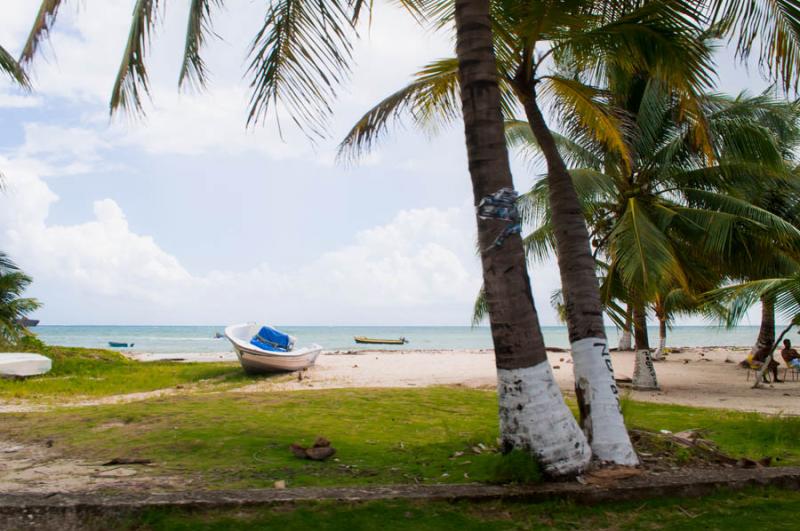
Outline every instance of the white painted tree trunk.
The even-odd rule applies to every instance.
[[[533,453],[547,474],[553,477],[577,475],[587,468],[591,458],[591,449],[574,416],[564,401],[549,364],[545,361],[534,366],[516,369],[498,369],[498,395],[501,438],[505,449],[523,449]]]
[[[650,354],[649,350],[643,349],[637,351],[636,356],[632,383],[634,389],[643,390],[659,390],[656,374]]]
[[[623,330],[619,340],[618,347],[619,351],[632,351],[632,335],[630,329],[626,329],[628,330]]]
[[[595,458],[601,461],[624,465],[637,465],[639,461],[631,442],[621,414],[619,392],[614,379],[613,369],[605,338],[586,338],[571,343],[574,368],[576,394],[583,397],[584,411],[584,430]]]
[[[661,360],[664,358],[664,354],[666,350],[666,337],[659,337],[659,345],[653,355],[653,360]]]

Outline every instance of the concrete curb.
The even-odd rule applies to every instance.
[[[524,486],[501,486],[478,484],[423,485],[384,485],[364,487],[308,487],[285,489],[255,489],[231,491],[185,491],[157,493],[0,493],[0,529],[18,529],[25,528],[69,530],[81,528],[85,517],[97,522],[106,517],[114,517],[154,508],[170,508],[190,510],[202,510],[260,506],[292,505],[297,503],[321,501],[360,502],[380,500],[472,501],[507,500],[538,502],[555,499],[565,499],[587,504],[605,501],[621,501],[668,497],[703,496],[720,488],[739,489],[756,485],[800,489],[800,466],[752,469],[700,469],[687,473],[636,476],[600,486],[574,482]]]

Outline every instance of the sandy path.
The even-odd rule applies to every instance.
[[[183,479],[155,475],[157,467],[140,465],[124,466],[104,466],[100,463],[62,457],[58,452],[44,444],[22,444],[0,440],[0,493],[82,492],[111,487],[145,491],[172,489],[187,482]]]
[[[315,366],[302,374],[302,380],[285,375],[263,378],[252,384],[237,388],[232,392],[262,392],[285,390],[367,387],[392,387],[411,388],[435,385],[460,385],[477,388],[493,388],[496,384],[493,354],[490,350],[376,351],[326,353],[319,357]],[[800,415],[800,382],[781,383],[754,390],[746,379],[746,373],[736,365],[746,354],[745,349],[716,348],[690,348],[670,355],[669,359],[655,364],[661,388],[659,392],[626,391],[635,400],[777,414]],[[133,402],[168,396],[198,392],[198,386],[188,385],[184,388],[172,388],[53,404],[22,402],[0,404],[0,413],[12,413],[42,411],[63,407],[78,407]],[[571,393],[574,386],[570,353],[550,353],[549,358],[560,386],[566,392]],[[612,353],[617,378],[632,376],[634,358],[632,352]],[[196,355],[190,353],[170,356],[186,361],[220,361],[220,353]]]
[[[399,352],[364,351],[358,354],[325,354],[318,359],[316,366],[306,372],[302,381],[295,380],[277,383],[266,380],[237,389],[238,392],[356,387],[422,387],[432,385],[463,385],[471,387],[494,387],[496,383],[493,355],[490,351],[457,351]],[[693,348],[669,355],[669,359],[655,364],[662,391],[656,392],[629,391],[631,398],[644,401],[795,415],[800,415],[800,382],[781,383],[756,390],[750,388],[752,381],[746,381],[746,373],[736,365],[746,354],[745,350],[734,350],[722,348]],[[550,353],[549,358],[561,388],[570,393],[574,386],[571,357],[568,353]],[[620,378],[633,376],[634,353],[612,353],[616,376]]]

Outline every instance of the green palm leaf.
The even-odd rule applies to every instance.
[[[146,51],[157,19],[159,0],[137,0],[134,7],[129,33],[123,56],[112,91],[110,106],[111,112],[121,109],[137,114],[143,111],[142,99],[149,91],[148,73],[145,62]]]
[[[357,21],[348,8],[350,4],[333,0],[274,0],[269,7],[263,24],[252,43],[250,51],[251,60],[248,71],[252,93],[248,118],[248,125],[264,121],[271,106],[280,102],[287,107],[295,124],[309,136],[322,136],[326,128],[328,115],[333,111],[329,103],[337,96],[337,87],[349,76],[353,41],[356,36],[355,25]]]
[[[574,123],[570,124],[568,120],[562,120],[562,126],[566,125],[572,133],[579,134],[586,132],[606,147],[610,151],[620,156],[626,163],[630,163],[630,153],[624,138],[626,125],[620,116],[615,115],[612,108],[607,105],[608,94],[601,90],[583,83],[575,79],[570,79],[557,75],[543,76],[540,92],[545,98],[549,98],[555,108],[561,116],[574,118]]]
[[[612,258],[618,265],[618,271],[626,286],[653,293],[664,282],[675,282],[681,285],[686,285],[686,277],[676,258],[672,245],[664,231],[663,219],[654,218],[655,211],[647,209],[640,199],[630,198],[627,202],[627,208],[614,229],[609,251]]]
[[[569,165],[579,167],[602,168],[602,154],[597,151],[597,144],[585,143],[578,139],[574,139],[553,131],[553,137],[561,155]],[[506,138],[509,148],[515,149],[521,156],[529,161],[534,166],[540,164],[543,160],[543,155],[528,122],[521,120],[506,120],[505,125]]]
[[[191,0],[185,43],[184,56],[179,76],[179,87],[187,84],[199,87],[205,86],[208,74],[205,63],[200,54],[202,48],[209,35],[213,34],[211,23],[212,7],[222,7],[225,0]]]
[[[780,81],[784,89],[797,88],[800,71],[800,4],[793,0],[710,0],[704,2],[713,13],[712,23],[716,23],[723,33],[736,43],[736,54],[742,60],[747,59],[757,48],[759,63],[762,69],[770,74],[771,78]]]
[[[30,88],[30,82],[27,75],[18,62],[0,45],[0,71],[2,71],[9,75],[9,77],[19,85],[25,88]]]
[[[415,75],[416,80],[383,100],[373,107],[357,122],[339,145],[339,157],[355,158],[371,149],[388,130],[391,123],[400,119],[407,113],[417,127],[433,127],[450,123],[460,115],[460,106],[458,76],[458,63],[455,57],[432,62]]]
[[[66,0],[42,0],[39,10],[22,52],[20,60],[20,63],[25,64],[32,61],[39,47],[42,40],[46,38],[55,22],[59,9]]]

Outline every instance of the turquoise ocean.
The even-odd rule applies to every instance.
[[[220,352],[231,350],[226,339],[213,339],[216,332],[222,333],[225,326],[75,326],[41,325],[32,329],[44,342],[54,345],[100,348],[108,348],[109,341],[135,343],[131,351],[159,353]],[[492,347],[489,327],[443,326],[278,326],[284,331],[297,337],[299,344],[317,343],[329,350],[339,350],[373,348],[355,344],[353,336],[362,336],[382,338],[406,338],[410,341],[402,347],[383,345],[376,347],[383,349],[483,349]],[[708,346],[751,346],[757,337],[758,326],[742,326],[729,330],[714,326],[677,326],[668,332],[668,346],[677,347]],[[542,328],[546,343],[549,347],[565,347],[569,345],[566,328],[561,325]],[[612,347],[616,345],[619,335],[615,328],[608,328],[607,333]],[[649,329],[651,346],[656,347],[658,334],[657,327]]]

